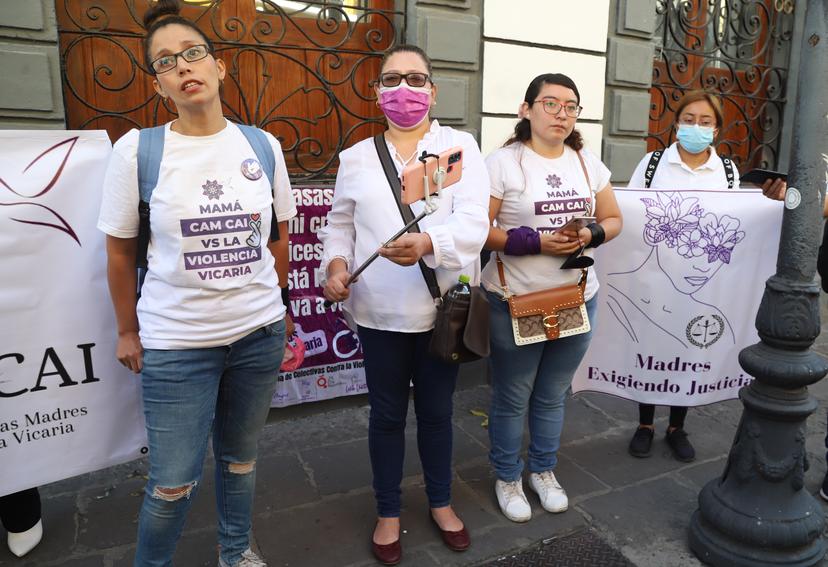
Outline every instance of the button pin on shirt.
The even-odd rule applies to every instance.
[[[247,178],[251,180],[258,180],[263,174],[261,166],[259,162],[255,159],[250,158],[243,161],[241,165],[241,171],[243,175]]]

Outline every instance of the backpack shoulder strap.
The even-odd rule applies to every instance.
[[[732,160],[730,158],[723,156],[719,154],[721,160],[723,165],[724,166],[728,189],[732,189],[734,187],[735,179],[733,164]]]
[[[657,168],[661,158],[663,154],[663,150],[657,150],[652,153],[646,169],[644,174],[645,182],[645,188],[649,189],[651,185],[654,174]]]
[[[165,136],[165,124],[154,127],[139,130],[139,140],[137,156],[138,176],[139,193],[142,201],[149,202],[153,191],[158,181],[161,161],[163,153]]]
[[[273,149],[264,132],[260,129],[256,127],[243,124],[236,124],[243,134],[252,148],[268,179],[272,194],[274,190],[275,168],[275,155]],[[275,208],[271,205],[272,215],[271,224],[270,241],[276,241],[280,238]]]
[[[257,127],[241,124],[237,125],[253,149],[269,180],[271,189],[273,189],[275,172],[275,157],[273,149],[264,132]]]
[[[147,251],[150,234],[150,214],[149,205],[152,194],[158,182],[161,160],[163,155],[165,131],[165,124],[156,127],[140,129],[137,156],[137,177],[139,192],[139,228],[136,258],[136,266],[144,271],[147,267]],[[139,279],[139,288],[143,278]]]

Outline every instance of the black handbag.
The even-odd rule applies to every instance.
[[[462,363],[489,356],[490,349],[489,336],[489,311],[488,300],[484,291],[479,286],[472,286],[470,295],[457,295],[450,292],[443,297],[438,284],[435,272],[420,259],[418,265],[437,308],[437,315],[429,346],[429,355],[449,363]],[[410,207],[402,204],[400,181],[382,133],[374,136],[374,142],[379,159],[404,223],[408,223],[415,217]],[[420,232],[418,224],[413,224],[410,232]]]

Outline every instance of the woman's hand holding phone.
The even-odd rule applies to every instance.
[[[771,199],[780,201],[784,200],[787,187],[786,180],[781,178],[777,178],[773,179],[767,179],[761,186],[764,195]]]
[[[561,229],[554,232],[543,232],[540,234],[541,248],[541,253],[548,255],[568,255],[579,249],[582,245],[579,239],[579,232],[568,229]]]

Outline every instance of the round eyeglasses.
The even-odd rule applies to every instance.
[[[409,87],[424,87],[430,80],[429,74],[419,73],[409,73],[405,74],[395,73],[384,73],[380,75],[379,82],[384,87],[397,87],[403,79]]]
[[[570,117],[578,117],[583,109],[582,107],[574,103],[563,104],[554,100],[542,99],[534,101],[534,103],[540,103],[544,111],[549,114],[556,115],[560,112],[561,108],[564,108],[565,114]]]
[[[172,54],[164,55],[151,62],[151,66],[155,74],[161,74],[169,71],[173,69],[177,66],[179,56],[188,62],[196,62],[208,56],[211,52],[207,45],[201,44],[191,46],[180,52]]]

